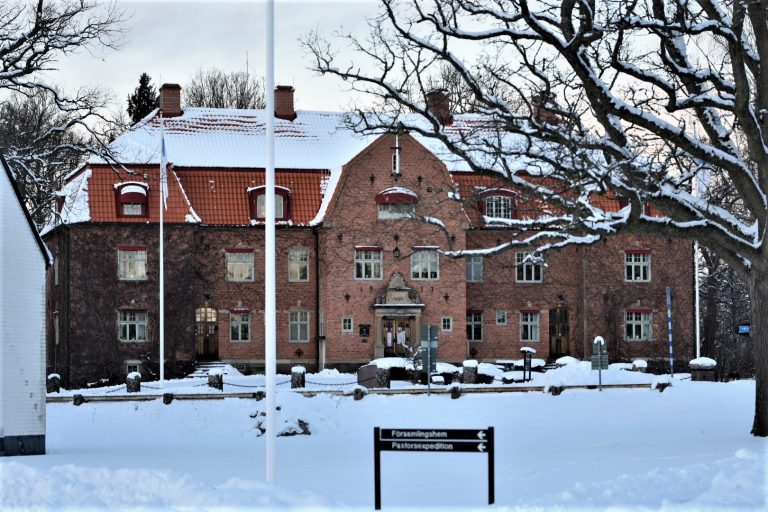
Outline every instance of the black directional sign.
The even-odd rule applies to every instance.
[[[380,429],[380,440],[402,440],[406,439],[411,440],[426,441],[449,440],[461,440],[482,441],[488,438],[487,430],[483,429],[384,429]]]
[[[380,451],[425,452],[459,452],[480,453],[488,455],[488,504],[494,504],[494,430],[492,426],[487,429],[383,429],[375,426],[374,436],[375,510],[381,510],[380,457]]]

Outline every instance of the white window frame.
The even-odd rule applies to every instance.
[[[125,366],[125,370],[127,374],[129,374],[133,372],[140,372],[141,366],[141,361],[139,360],[127,360],[124,362]],[[135,369],[130,368],[135,366]]]
[[[453,322],[453,318],[449,316],[445,316],[441,318],[441,330],[444,332],[452,332]]]
[[[266,208],[265,204],[266,194],[263,193],[256,196],[256,218],[262,220],[266,219]],[[284,218],[284,207],[285,199],[282,194],[274,193],[275,201],[275,218],[278,219]]]
[[[523,283],[541,283],[543,280],[543,267],[542,263],[533,263],[527,257],[533,253],[530,252],[515,252],[516,270],[516,282]]]
[[[467,337],[467,341],[472,342],[482,342],[484,337],[483,317],[484,317],[483,313],[467,312],[467,326],[468,330]],[[477,327],[479,325],[480,334],[479,338],[475,338],[475,331],[474,327]],[[470,326],[473,327],[470,331]],[[472,333],[470,336],[470,332]]]
[[[147,280],[147,249],[118,249],[118,279],[122,281],[143,281]]]
[[[294,343],[309,343],[310,327],[309,321],[310,319],[310,313],[306,310],[295,310],[293,311],[289,311],[289,342]],[[306,332],[302,333],[302,328]]]
[[[250,337],[251,331],[251,323],[250,312],[244,312],[240,311],[236,312],[230,311],[229,324],[229,342],[236,343],[248,342],[252,339]]]
[[[324,310],[319,310],[319,331],[318,336],[320,337],[324,337],[325,335],[325,315]]]
[[[625,310],[625,329],[624,327],[625,340],[630,341],[652,341],[652,316],[654,314],[650,311],[643,311]],[[631,326],[632,333],[629,332]]]
[[[118,338],[121,342],[132,343],[143,343],[147,341],[147,331],[148,315],[146,311],[141,311],[132,310],[128,311],[118,311]]]
[[[540,342],[541,334],[540,322],[541,318],[540,312],[520,312],[520,328],[519,337],[521,342],[530,343]]]
[[[439,253],[435,250],[416,250],[411,256],[411,277],[413,280],[434,281],[439,280]]]
[[[355,249],[354,264],[355,280],[383,280],[383,249],[373,250],[361,250]]]
[[[508,319],[507,310],[501,309],[497,309],[495,312],[496,325],[507,325],[508,321]]]
[[[624,278],[625,282],[651,282],[652,278],[651,273],[651,253],[645,252],[625,251],[624,274]]]
[[[144,203],[130,203],[124,202],[121,203],[122,209],[122,215],[128,217],[132,217],[143,216],[144,207]]]
[[[349,334],[354,332],[354,321],[352,316],[346,316],[341,318],[341,332],[345,334]]]
[[[490,195],[485,198],[485,216],[491,218],[512,219],[513,207],[512,197],[503,195]]]
[[[310,270],[309,251],[305,249],[290,249],[288,256],[288,282],[309,282],[310,276]],[[302,270],[305,275],[302,277]]]
[[[470,255],[466,257],[466,281],[468,282],[479,283],[483,281],[483,255]]]
[[[226,280],[229,282],[254,282],[254,255],[253,251],[246,252],[242,251],[226,251]]]

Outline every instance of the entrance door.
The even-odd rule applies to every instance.
[[[550,348],[550,357],[554,358],[568,355],[568,339],[569,335],[568,310],[561,307],[549,311],[549,326]]]
[[[406,352],[405,348],[402,344],[409,345],[411,341],[411,318],[384,317],[382,320],[382,333],[383,337],[382,342],[384,349],[385,356],[405,356]]]
[[[198,360],[213,360],[218,359],[217,318],[217,313],[214,308],[206,307],[196,309],[196,355]]]

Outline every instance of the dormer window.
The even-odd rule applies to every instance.
[[[132,182],[115,185],[117,213],[119,217],[147,217],[149,213],[148,204],[148,186],[143,183],[134,183]]]
[[[478,205],[480,210],[486,218],[486,222],[493,222],[493,219],[515,219],[515,196],[514,192],[504,189],[485,190],[482,194],[482,198]]]
[[[252,220],[263,222],[266,218],[266,186],[248,188],[250,215]],[[286,221],[291,218],[290,211],[290,206],[291,190],[287,188],[279,186],[275,186],[275,221]]]
[[[378,206],[378,220],[390,220],[408,218],[412,218],[415,213],[415,208],[418,198],[416,193],[408,189],[400,187],[392,187],[379,192],[376,196],[376,202]]]

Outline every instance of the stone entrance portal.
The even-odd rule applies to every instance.
[[[407,343],[416,344],[420,331],[422,311],[425,306],[421,301],[419,294],[411,288],[407,286],[401,273],[393,273],[387,286],[376,296],[376,300],[373,306],[375,313],[376,342],[374,348],[374,358],[380,358],[385,356],[385,351],[403,355],[403,351],[396,350],[398,332],[403,331]],[[391,348],[387,346],[390,339],[392,344]]]

